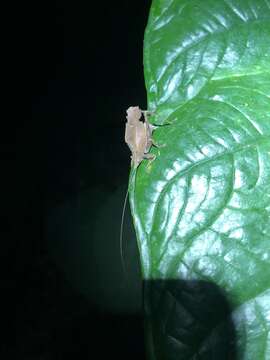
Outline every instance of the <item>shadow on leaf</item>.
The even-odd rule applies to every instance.
[[[189,359],[198,360],[207,360],[211,359],[228,360],[237,360],[236,335],[235,327],[231,318],[232,310],[227,298],[222,290],[216,285],[210,282],[191,280],[193,281],[175,280],[155,280],[144,282],[144,288],[146,331],[149,355],[149,359],[166,360],[185,360]]]

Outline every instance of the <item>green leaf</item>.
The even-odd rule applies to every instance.
[[[145,34],[144,53],[145,74],[149,109],[156,111],[152,122],[162,125],[154,133],[154,141],[167,146],[150,149],[157,156],[155,161],[143,161],[130,181],[130,200],[141,258],[142,271],[145,282],[145,304],[147,340],[151,359],[236,359],[265,360],[270,359],[270,130],[270,0],[154,0]],[[224,334],[232,325],[235,332],[235,338],[228,338],[230,343],[226,350]]]

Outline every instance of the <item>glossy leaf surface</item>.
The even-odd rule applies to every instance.
[[[143,276],[147,280],[145,296],[149,350],[151,359],[215,359],[212,345],[220,329],[229,321],[234,323],[237,359],[260,360],[270,359],[270,142],[270,0],[153,0],[149,20],[145,35],[144,53],[145,75],[148,94],[148,108],[156,111],[152,122],[162,125],[154,133],[155,141],[166,146],[150,150],[157,155],[156,160],[149,163],[145,161],[139,166],[135,180],[131,180],[130,201],[140,250]],[[195,305],[190,309],[188,304],[196,304],[197,285],[202,283],[215,286],[224,293],[229,304],[226,315],[214,315],[215,321],[203,326]],[[175,293],[171,281],[178,281],[182,284],[180,292]],[[154,281],[162,281],[162,285],[152,287]],[[183,294],[188,294],[190,301],[183,300]],[[228,358],[223,354],[218,359]]]

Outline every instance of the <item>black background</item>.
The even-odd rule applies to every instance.
[[[9,272],[5,280],[7,305],[3,308],[6,318],[6,327],[1,350],[5,358],[28,359],[66,359],[73,358],[84,359],[97,358],[101,359],[116,356],[120,359],[133,358],[144,359],[143,326],[140,312],[125,313],[109,311],[86,296],[70,281],[59,264],[52,255],[47,236],[48,216],[53,210],[70,199],[76,200],[86,192],[99,188],[106,196],[127,185],[130,155],[123,139],[125,123],[125,111],[129,105],[139,105],[146,109],[146,94],[143,72],[143,38],[149,12],[150,1],[118,1],[114,2],[66,1],[38,1],[16,10],[15,30],[17,41],[15,48],[16,61],[26,65],[19,68],[23,78],[14,89],[24,96],[30,85],[32,116],[15,118],[11,121],[9,135],[4,143],[6,159],[11,162],[5,177],[7,189],[11,189],[3,199],[6,215],[4,228],[6,236],[3,254]],[[94,206],[90,196],[89,207]]]

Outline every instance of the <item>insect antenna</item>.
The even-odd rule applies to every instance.
[[[125,276],[125,280],[127,280],[127,274],[124,257],[123,244],[123,232],[125,215],[126,211],[126,207],[129,193],[130,187],[130,183],[133,182],[133,187],[134,187],[136,176],[137,171],[137,166],[135,166],[131,168],[131,171],[129,177],[129,183],[127,188],[123,205],[121,220],[120,232],[119,241],[120,253],[121,261],[123,272]]]
[[[125,197],[123,206],[121,219],[120,234],[119,243],[120,249],[120,253],[121,261],[123,272],[125,276],[125,278],[127,277],[127,273],[124,259],[123,246],[123,230],[125,215],[126,207],[128,196],[129,190],[129,186],[128,186]]]

